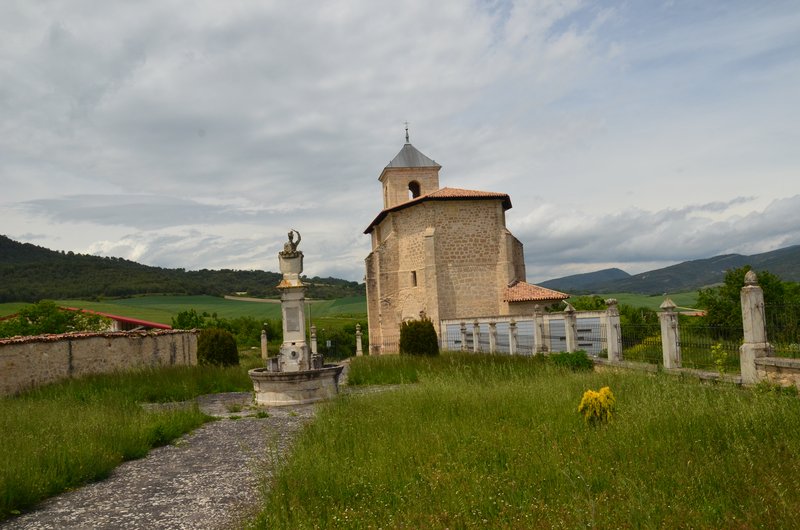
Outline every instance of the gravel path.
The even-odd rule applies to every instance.
[[[249,411],[231,413],[230,409],[251,403],[253,393],[229,393],[197,398],[202,411],[222,419],[208,423],[170,445],[152,450],[144,459],[127,462],[116,468],[109,478],[44,501],[36,510],[0,524],[1,528],[18,529],[218,529],[235,528],[255,512],[260,499],[258,491],[259,473],[270,473],[286,454],[299,430],[314,417],[316,407],[312,405],[272,408],[267,418],[245,417],[230,420],[231,415],[246,415]]]

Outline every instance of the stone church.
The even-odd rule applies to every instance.
[[[406,136],[406,143],[379,176],[383,193],[383,209],[364,231],[372,240],[372,249],[366,260],[366,279],[370,348],[371,354],[397,352],[400,322],[425,316],[431,319],[439,335],[442,320],[532,314],[536,305],[544,306],[566,299],[569,295],[527,283],[522,243],[506,228],[505,213],[512,206],[509,194],[439,187],[439,171],[441,166],[415,148]]]

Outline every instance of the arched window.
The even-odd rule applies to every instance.
[[[419,197],[420,195],[420,186],[418,182],[416,181],[411,181],[408,185],[409,195],[409,199],[413,199]]]

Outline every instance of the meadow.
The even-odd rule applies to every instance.
[[[246,371],[260,362],[260,358],[252,356],[242,358],[242,366],[223,368],[210,366],[162,368],[121,374],[96,375],[45,386],[14,397],[0,398],[0,487],[0,520],[30,508],[43,499],[89,482],[104,478],[121,462],[145,456],[151,448],[166,444],[211,419],[195,407],[159,411],[145,410],[141,403],[184,401],[203,394],[252,390],[252,384]]]
[[[250,525],[254,528],[566,528],[786,528],[795,526],[800,500],[800,402],[796,397],[720,384],[710,385],[674,376],[605,370],[576,373],[553,367],[542,359],[500,356],[446,354],[432,360],[403,357],[353,358],[350,383],[408,383],[384,392],[343,395],[321,409],[315,421],[302,434],[288,463],[266,485],[263,511]],[[586,423],[577,410],[583,392],[609,385],[618,402],[610,423],[593,426]]]

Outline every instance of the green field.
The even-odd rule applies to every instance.
[[[664,301],[668,297],[678,306],[679,310],[686,310],[695,309],[698,296],[698,291],[692,291],[690,292],[668,294],[666,297],[662,295],[648,295],[629,293],[605,293],[598,295],[605,299],[613,298],[617,299],[619,303],[635,307],[642,307],[654,310],[659,310],[660,306]]]
[[[266,303],[227,299],[211,296],[191,296],[153,295],[120,299],[111,299],[98,302],[82,300],[57,300],[58,305],[76,307],[167,324],[171,324],[171,318],[181,311],[193,309],[200,313],[216,314],[220,317],[229,318],[248,316],[260,319],[280,319],[280,305],[276,303]],[[355,320],[363,320],[366,314],[366,297],[350,297],[336,300],[316,300],[308,301],[312,321],[327,322],[347,322]],[[664,300],[664,296],[653,296],[625,293],[611,293],[602,295],[603,298],[615,298],[622,304],[658,310],[660,305]],[[695,306],[698,292],[674,293],[668,296],[682,309],[690,309]],[[0,317],[17,312],[25,303],[14,302],[0,304]]]
[[[280,319],[280,304],[234,300],[210,296],[148,296],[109,300],[98,302],[82,300],[56,300],[59,305],[80,308],[167,324],[171,323],[172,317],[185,310],[194,309],[199,313],[217,314],[220,318],[232,318],[244,316],[273,320]],[[362,297],[352,297],[334,300],[314,300],[307,303],[312,321],[326,319],[346,321],[364,317],[366,313],[366,299]],[[20,303],[0,303],[0,316],[13,314],[26,304]]]

